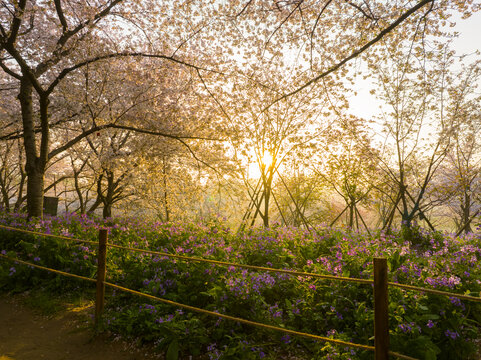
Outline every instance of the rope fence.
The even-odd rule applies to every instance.
[[[146,250],[144,249],[131,248],[113,244],[107,244],[107,247],[120,249],[135,252],[139,252],[154,255],[163,256],[188,261],[197,262],[201,262],[224,266],[230,266],[255,270],[269,272],[287,274],[297,276],[310,277],[340,281],[368,284],[373,284],[374,280],[344,277],[340,277],[332,275],[328,275],[290,270],[280,269],[243,264],[207,259],[167,253],[163,252]]]
[[[443,291],[425,288],[408,285],[400,284],[401,283],[388,282],[388,285],[391,286],[413,291],[429,293],[437,295],[452,297],[469,301],[472,301],[481,303],[481,297],[477,297],[466,295],[459,294]]]
[[[9,257],[2,254],[0,254],[0,257],[11,261],[16,263],[20,263],[26,265],[36,268],[65,276],[79,279],[94,282],[98,281],[95,279],[90,278],[70,273],[65,272],[58,270],[53,269],[42,266],[28,262],[14,258]]]
[[[21,229],[9,226],[4,225],[0,225],[0,229],[1,228],[8,230],[11,230],[24,233],[45,237],[56,238],[71,241],[77,242],[86,243],[93,245],[98,246],[98,242],[91,241],[87,240],[79,239],[61,235],[50,234],[42,233],[24,229]]]
[[[207,259],[127,247],[108,243],[107,229],[99,230],[99,242],[90,241],[58,235],[41,233],[8,226],[0,225],[1,228],[47,237],[53,237],[71,241],[86,243],[99,246],[97,280],[49,268],[0,254],[1,258],[51,272],[61,275],[97,283],[95,320],[96,326],[104,309],[105,285],[119,290],[192,311],[236,322],[311,339],[364,350],[375,351],[375,360],[387,360],[390,355],[401,359],[412,360],[416,359],[389,350],[388,306],[388,285],[408,290],[429,293],[437,295],[452,297],[470,301],[481,302],[481,297],[477,297],[401,284],[387,281],[387,260],[383,258],[374,258],[374,280],[333,276],[312,273],[242,264]],[[201,262],[224,266],[231,266],[261,271],[281,273],[298,276],[304,276],[323,279],[368,284],[374,284],[375,336],[375,346],[352,343],[274,326],[251,321],[179,303],[130,289],[105,281],[106,267],[106,247],[136,252],[195,262]]]
[[[303,272],[292,270],[280,269],[228,262],[181,255],[143,249],[127,247],[109,243],[107,243],[107,247],[136,252],[178,259],[186,261],[210,263],[215,265],[230,266],[254,270],[287,274],[295,276],[312,277],[322,279],[368,284],[373,284],[375,280],[369,279],[362,279],[358,278],[342,277],[331,275]],[[455,293],[420,287],[393,282],[388,282],[388,285],[408,290],[429,293],[442,296],[455,297],[468,301],[481,302],[481,297],[477,297]],[[0,228],[26,233],[39,236],[56,238],[99,246],[98,242],[80,239],[59,235],[42,233],[3,225],[0,225]]]
[[[364,345],[352,343],[311,334],[296,331],[279,327],[251,321],[240,318],[219,313],[183,304],[133,290],[106,282],[105,285],[130,293],[153,300],[158,301],[163,303],[195,312],[229,320],[244,324],[267,329],[278,331],[289,334],[303,337],[315,340],[327,342],[339,345],[373,351],[375,350],[374,346]]]
[[[203,309],[147,294],[104,281],[103,284],[118,290],[129,293],[177,307],[195,312],[229,320],[248,325],[267,329],[282,332],[288,334],[307,338],[312,340],[328,342],[337,345],[371,351],[376,351],[374,346],[358,344],[344,341],[301,332],[284,328],[261,323],[223,314]],[[0,256],[15,263],[19,263],[61,275],[75,278],[92,282],[96,282],[98,280],[49,268],[0,254]],[[389,355],[395,356],[401,359],[416,360],[414,358],[394,352],[390,351]]]
[[[115,288],[122,291],[130,293],[174,306],[183,308],[187,310],[225,319],[253,326],[267,329],[281,332],[314,340],[332,343],[338,345],[356,348],[364,350],[375,351],[375,347],[374,346],[358,344],[329,338],[288,329],[247,320],[240,318],[206,310],[165,299],[126,288],[106,282],[105,285]],[[391,351],[390,350],[389,355],[408,360],[415,360],[417,359]]]

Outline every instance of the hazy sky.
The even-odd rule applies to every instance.
[[[462,19],[458,16],[454,30],[459,33],[459,37],[453,40],[452,46],[458,55],[474,53],[477,50],[481,52],[481,10],[467,19]],[[356,85],[357,96],[350,97],[350,113],[362,117],[369,119],[379,112],[379,104],[375,98],[368,93],[372,85],[370,81],[359,81]]]
[[[476,13],[468,19],[463,20],[461,19],[457,21],[455,29],[457,31],[460,33],[459,38],[455,40],[454,45],[456,50],[458,54],[470,53],[476,50],[481,51],[481,11]]]

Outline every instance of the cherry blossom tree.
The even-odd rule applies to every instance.
[[[332,221],[331,226],[346,212],[346,224],[351,228],[359,228],[363,226],[369,231],[368,227],[359,210],[360,205],[370,205],[373,191],[380,181],[379,176],[378,159],[379,155],[374,147],[366,129],[364,120],[350,117],[343,119],[337,129],[332,130],[326,148],[327,154],[319,158],[319,163],[314,164],[316,173],[323,182],[344,200],[345,206],[341,213]]]
[[[461,109],[468,109],[463,102],[463,96],[459,96],[458,76],[453,71],[454,54],[447,45],[437,44],[433,49],[423,48],[413,49],[412,53],[398,51],[391,56],[392,66],[378,68],[379,72],[380,86],[383,90],[381,97],[391,109],[384,113],[384,128],[386,136],[386,144],[391,146],[391,157],[380,158],[380,163],[383,170],[391,180],[391,186],[397,190],[385,192],[394,195],[389,220],[385,225],[389,227],[396,212],[400,214],[403,228],[409,232],[417,216],[434,230],[434,226],[428,215],[436,204],[430,201],[430,194],[435,178],[443,168],[448,155],[452,150],[458,130],[468,125]]]
[[[481,114],[480,110],[481,98],[478,94],[478,85],[481,74],[480,60],[462,66],[452,76],[452,83],[449,89],[450,102],[448,109],[448,115],[452,120],[455,130],[452,135],[452,144],[439,174],[434,181],[431,193],[433,200],[449,208],[448,218],[454,218],[457,232],[472,232],[471,222],[481,211],[481,152],[481,143],[479,137],[481,130]]]
[[[6,0],[0,4],[0,68],[17,83],[22,117],[22,135],[25,152],[27,180],[27,209],[30,216],[41,216],[45,173],[49,162],[60,153],[98,131],[123,125],[106,123],[92,127],[63,144],[52,144],[52,123],[51,104],[58,86],[81,68],[93,63],[120,58],[144,57],[177,64],[193,71],[210,93],[214,95],[230,82],[230,75],[241,76],[255,84],[262,84],[263,76],[258,76],[259,64],[269,73],[272,64],[274,68],[284,64],[294,57],[300,60],[293,83],[274,88],[278,94],[265,104],[265,109],[305,91],[309,92],[318,84],[333,77],[340,79],[347,76],[346,65],[353,59],[364,55],[382,40],[389,42],[394,31],[406,37],[431,34],[438,35],[443,24],[439,19],[448,18],[450,12],[461,11],[468,16],[473,9],[473,1],[436,0],[359,2],[342,0],[332,1],[242,1],[175,1],[97,0],[86,2],[74,0]],[[139,130],[155,135],[186,140],[203,136],[147,130]],[[370,52],[369,56],[375,59],[376,52]]]
[[[69,75],[79,69],[93,63],[112,58],[147,56],[188,65],[172,56],[163,55],[156,51],[146,55],[144,50],[148,47],[140,39],[137,32],[132,35],[132,24],[144,30],[160,21],[153,18],[161,9],[142,2],[120,0],[85,2],[55,0],[51,2],[20,0],[3,2],[0,8],[0,65],[5,72],[19,83],[19,99],[22,117],[22,133],[25,150],[27,181],[27,209],[30,216],[42,216],[42,211],[45,171],[50,160],[86,137],[103,129],[114,126],[114,124],[105,124],[92,127],[65,143],[52,148],[50,130],[52,126],[51,117],[49,112],[52,96],[60,83]],[[180,134],[173,135],[156,132],[157,135],[183,138]],[[138,18],[133,15],[143,13]],[[133,51],[134,46],[141,51]],[[35,115],[38,110],[38,123]],[[149,15],[145,15],[144,9],[148,11]],[[112,33],[112,28],[118,31]]]
[[[249,220],[252,224],[259,215],[264,226],[269,226],[272,203],[277,203],[273,189],[277,178],[282,178],[280,172],[286,159],[291,158],[296,158],[302,161],[307,160],[309,152],[313,149],[316,139],[323,135],[329,122],[326,118],[321,121],[323,115],[328,119],[330,111],[327,104],[318,100],[320,92],[311,92],[308,96],[296,95],[278,102],[265,111],[263,107],[276,96],[275,92],[261,88],[255,88],[255,93],[245,97],[237,114],[231,117],[236,136],[231,138],[232,144],[241,155],[245,162],[258,165],[260,178],[257,185],[253,184],[244,172],[244,178],[251,201],[252,216]],[[253,91],[253,87],[249,87],[249,91]],[[276,81],[274,77],[270,81]]]
[[[75,184],[75,190],[79,197],[80,209],[91,212],[102,206],[104,218],[112,215],[112,205],[129,197],[129,202],[144,207],[138,200],[145,199],[150,192],[149,179],[153,182],[152,186],[159,186],[158,179],[154,180],[153,176],[163,177],[166,183],[167,171],[171,167],[168,160],[179,156],[184,159],[185,171],[196,163],[209,163],[215,164],[214,155],[216,145],[208,141],[201,141],[211,148],[211,154],[200,150],[199,144],[192,141],[188,144],[173,137],[159,140],[158,131],[165,133],[204,134],[211,132],[212,120],[204,121],[205,107],[193,90],[190,75],[179,68],[160,66],[145,59],[141,61],[133,60],[130,66],[130,73],[126,76],[123,70],[126,60],[87,65],[73,77],[75,85],[60,86],[59,93],[63,96],[66,112],[76,119],[76,124],[72,121],[56,129],[55,133],[65,144],[72,135],[82,134],[87,129],[108,123],[111,127],[90,135],[73,147],[84,147],[88,143],[88,150],[83,150],[88,156],[77,155],[76,159],[82,158],[78,165],[72,164],[74,178],[79,179],[78,168],[88,169],[90,181],[86,185],[87,191],[93,187],[96,191],[96,200],[88,206],[81,198],[77,182]],[[161,158],[163,172],[159,172],[156,168],[159,164]],[[166,214],[170,214],[170,206],[165,205]],[[147,190],[146,194],[140,194],[139,189]],[[177,142],[179,146],[173,146],[172,141]],[[192,156],[194,163],[186,159]],[[178,155],[172,154],[174,148]],[[164,203],[167,197],[164,193]]]

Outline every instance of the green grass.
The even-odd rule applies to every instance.
[[[21,302],[30,309],[36,313],[43,316],[54,316],[64,311],[71,310],[78,311],[79,312],[92,305],[93,307],[94,292],[72,292],[63,294],[53,293],[49,290],[44,288],[37,288],[23,294]]]

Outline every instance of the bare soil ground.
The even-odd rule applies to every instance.
[[[104,336],[96,336],[92,330],[91,321],[88,314],[93,312],[91,307],[73,307],[65,309],[50,316],[42,315],[26,306],[22,300],[21,296],[10,296],[0,294],[0,360],[88,360],[134,360],[159,358],[147,352],[125,342],[117,341],[110,341]]]

